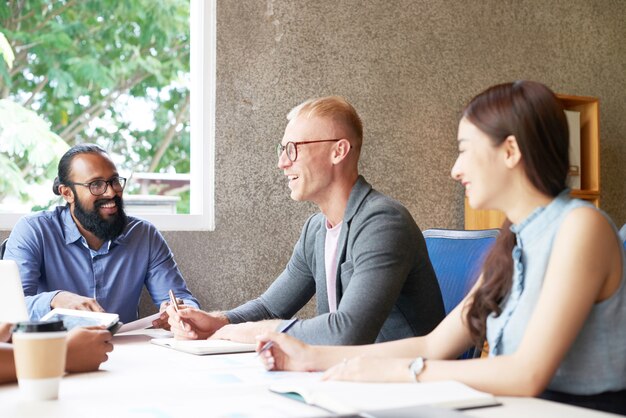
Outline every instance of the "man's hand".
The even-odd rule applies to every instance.
[[[256,337],[259,335],[274,331],[283,320],[264,320],[266,321],[248,322],[237,324],[230,324],[224,326],[215,332],[211,338],[228,340],[245,343],[256,343]]]
[[[51,308],[61,308],[99,312],[104,312],[104,310],[95,299],[85,297],[66,291],[61,291],[55,295],[50,304]]]
[[[161,313],[160,317],[152,322],[152,326],[155,328],[162,328],[166,330],[170,330],[170,326],[168,322],[169,315],[168,315],[166,310],[169,305],[170,307],[170,301],[166,300],[161,303],[159,311]],[[178,298],[176,299],[180,309],[186,308],[188,306],[183,305],[184,301]]]
[[[67,344],[66,370],[69,372],[85,372],[98,370],[101,363],[107,361],[108,357],[107,353],[113,351],[113,346],[110,342],[112,336],[110,332],[102,327],[96,327],[84,328],[80,327],[72,329],[68,334]]]
[[[169,317],[168,322],[170,326],[170,330],[177,339],[206,339],[212,335],[216,331],[229,323],[227,317],[221,313],[217,312],[209,313],[196,308],[186,307],[185,308],[179,307],[178,313],[173,306],[168,306],[166,312]]]

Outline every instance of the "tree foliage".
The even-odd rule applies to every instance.
[[[0,29],[15,54],[11,67],[6,59],[0,59],[0,99],[7,98],[35,111],[49,123],[52,131],[70,146],[80,142],[95,142],[124,157],[118,168],[128,171],[162,171],[189,172],[189,90],[189,0],[0,0]],[[26,182],[41,181],[41,173],[28,172],[36,147],[25,147],[20,154],[6,154],[21,171]],[[132,115],[139,112],[150,116],[148,126],[135,124]]]

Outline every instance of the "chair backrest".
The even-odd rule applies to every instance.
[[[0,260],[2,260],[5,252],[6,247],[8,240],[8,238],[7,238],[3,240],[2,244],[0,244]]]
[[[624,224],[621,229],[620,228],[619,234],[623,242],[624,249],[626,250],[626,224]]]
[[[446,315],[456,307],[467,294],[477,279],[484,260],[499,233],[499,229],[477,230],[463,230],[429,229],[423,232],[431,262],[435,271],[442,294]],[[464,359],[479,357],[483,347],[474,347],[462,354],[459,358]]]
[[[484,259],[499,233],[499,229],[477,230],[472,231],[468,230],[429,229],[423,232],[427,247],[429,256],[438,280],[442,294],[446,315],[457,306],[462,299],[466,296],[478,277]]]

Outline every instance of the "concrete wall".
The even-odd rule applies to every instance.
[[[559,93],[600,97],[602,206],[620,225],[626,222],[626,115],[626,2],[617,0],[473,0],[469,1],[345,0],[218,0],[216,171],[216,230],[212,232],[170,232],[165,235],[190,286],[207,309],[229,308],[261,293],[285,266],[304,220],[316,209],[309,204],[291,202],[283,175],[276,167],[275,143],[281,139],[288,109],[309,97],[332,94],[345,95],[360,112],[366,129],[361,171],[376,188],[404,202],[422,229],[433,227],[463,228],[463,189],[448,177],[456,155],[456,130],[460,109],[474,95],[493,84],[518,79],[541,80]]]

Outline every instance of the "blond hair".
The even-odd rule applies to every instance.
[[[326,96],[328,97],[312,98],[307,100],[294,108],[288,113],[287,118],[290,122],[298,117],[304,117],[308,119],[315,117],[330,118],[340,123],[352,132],[353,137],[349,139],[353,147],[360,151],[363,135],[363,129],[362,122],[360,117],[352,105],[344,98],[340,96]]]

